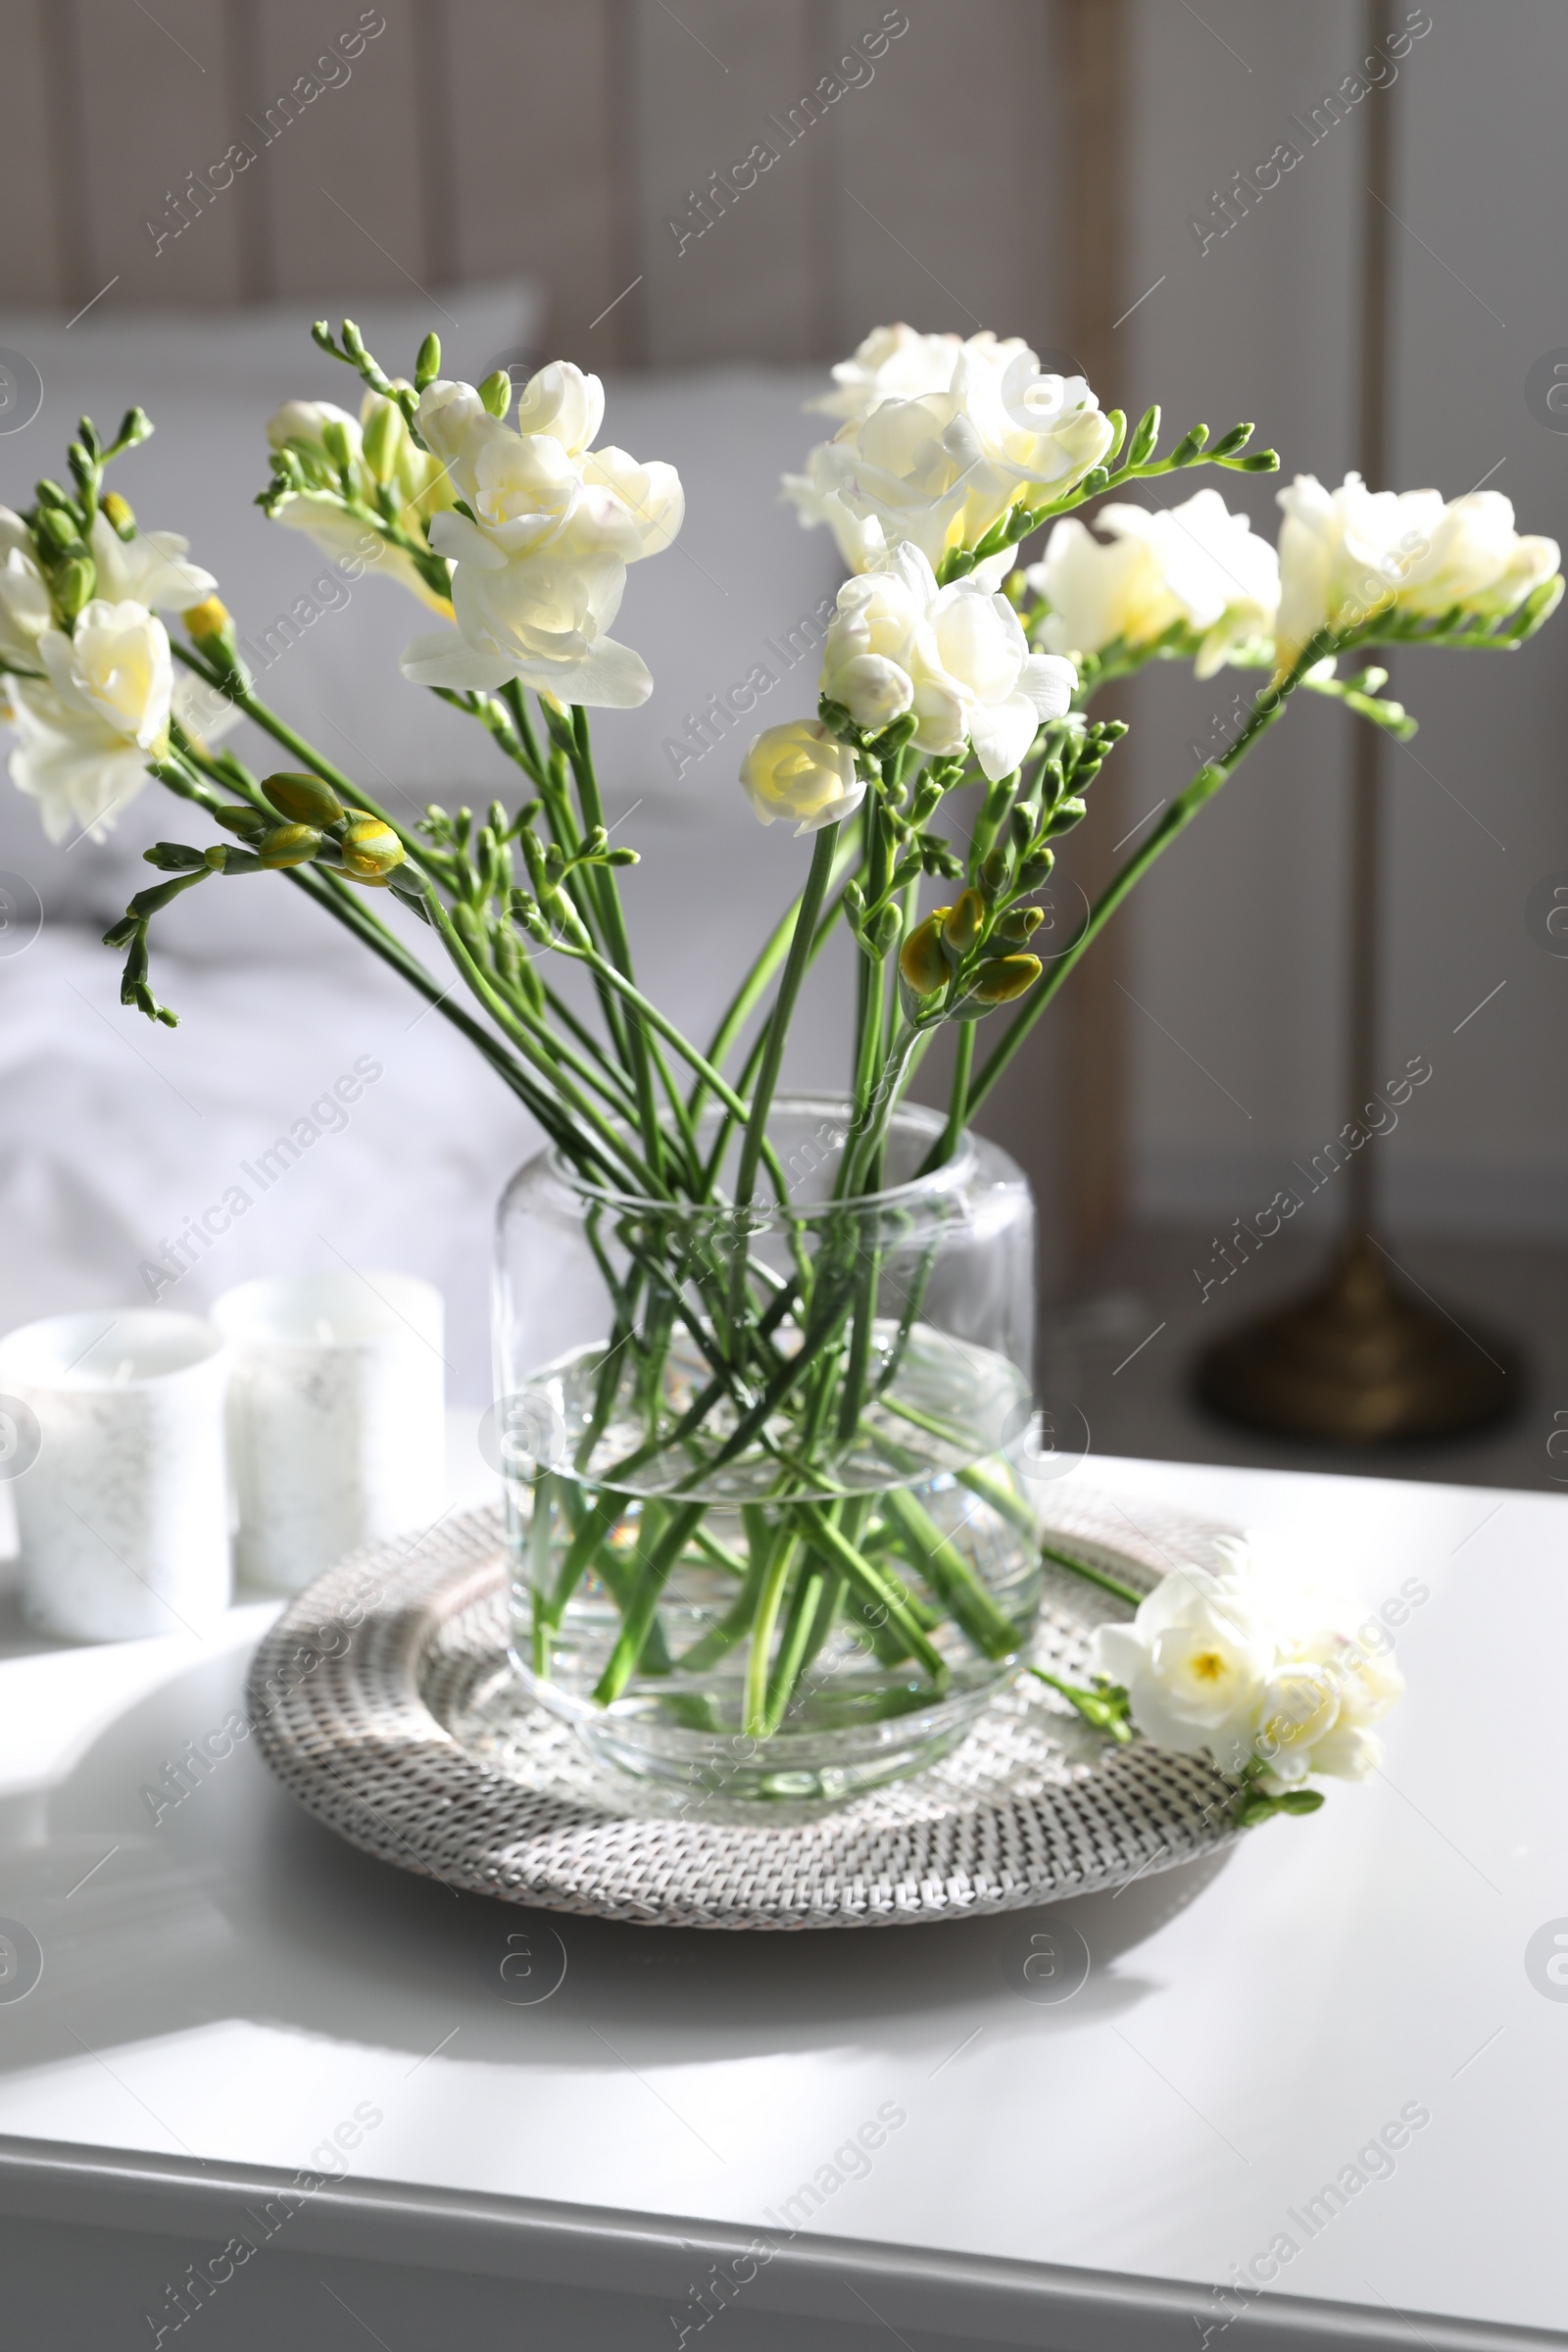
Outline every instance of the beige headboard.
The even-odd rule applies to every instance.
[[[1120,0],[0,0],[5,134],[0,140],[0,309],[215,308],[295,294],[396,296],[526,273],[545,293],[548,347],[594,368],[838,357],[879,319],[1023,334],[1058,366],[1072,353],[1108,404],[1125,394],[1109,330],[1121,188],[1114,124]],[[1063,1139],[1054,1233],[1092,1242],[1115,1219],[1122,1092],[1111,941],[1064,996],[1066,1057],[993,1116],[1039,1175],[1044,1127]],[[1088,880],[1118,830],[1113,787],[1074,852]]]
[[[549,290],[553,337],[588,358],[626,365],[827,356],[889,313],[961,326],[970,316],[1050,342],[1063,339],[1043,219],[1056,204],[1056,9],[1042,0],[0,0],[6,135],[0,145],[0,301],[74,309],[92,299],[147,307],[219,305],[300,292],[388,292],[530,272]],[[955,133],[958,115],[979,110],[999,180],[1040,189],[1040,206],[986,207],[987,237],[975,239],[973,192]],[[779,158],[749,190],[733,184],[760,142]],[[715,174],[726,217],[693,208]]]

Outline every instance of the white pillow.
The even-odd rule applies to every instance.
[[[264,422],[290,392],[353,402],[355,380],[284,320],[240,313],[171,330],[118,322],[91,363],[66,352],[74,407],[60,399],[24,434],[0,441],[0,499],[25,500],[31,472],[54,467],[80,406],[115,423],[128,398],[140,398],[160,429],[116,468],[143,525],[182,530],[257,648],[273,620],[317,582],[321,614],[258,679],[264,698],[375,795],[407,816],[434,798],[448,805],[520,799],[521,780],[473,722],[398,677],[397,654],[428,618],[407,592],[370,576],[350,588],[299,533],[269,523],[252,502],[268,475]],[[640,710],[598,713],[594,736],[611,821],[641,801],[724,841],[731,891],[770,927],[796,861],[780,829],[760,830],[737,783],[738,760],[752,732],[777,719],[814,714],[821,623],[843,572],[829,533],[803,531],[778,487],[824,426],[802,408],[822,383],[821,370],[728,369],[611,379],[603,439],[677,465],[687,491],[686,524],[671,551],[631,568],[615,633],[645,655],[656,688]],[[212,839],[209,825],[152,782],[120,816],[108,842],[49,851],[29,804],[0,775],[0,864],[32,881],[49,917],[105,928],[153,877],[139,853],[157,838]],[[219,961],[238,953],[327,957],[324,921],[294,889],[270,877],[211,883],[179,900],[160,923],[171,950]],[[479,376],[503,353],[506,318],[526,318],[526,298],[514,288],[493,299],[469,349],[455,346],[452,365]],[[389,324],[367,309],[361,325],[386,365],[408,367],[429,313],[416,305]],[[725,722],[712,710],[760,663],[775,679],[750,714]],[[229,740],[261,771],[294,762],[247,724]],[[467,293],[460,298],[466,330],[478,315]],[[694,725],[707,709],[708,748]]]
[[[326,317],[336,332],[347,311],[389,373],[411,374],[418,343],[432,323],[443,336],[443,366],[477,381],[495,366],[536,364],[540,302],[531,285],[515,282],[443,292],[439,303],[300,301],[225,312],[117,315],[93,311],[68,328],[58,319],[8,313],[0,320],[0,343],[28,357],[44,381],[42,411],[24,429],[0,438],[0,502],[19,509],[30,504],[39,475],[68,480],[66,447],[85,412],[107,436],[133,403],[154,420],[154,438],[116,464],[110,480],[130,502],[143,527],[180,531],[248,632],[261,632],[323,575],[323,564],[303,535],[269,523],[253,503],[270,476],[265,423],[289,396],[324,398],[357,413],[363,388],[352,370],[321,352],[309,337],[312,319]],[[275,700],[308,735],[355,765],[351,738],[365,744],[367,781],[393,757],[418,700],[387,666],[419,615],[413,600],[362,584],[346,608],[330,611],[278,670]],[[54,848],[44,842],[33,806],[0,779],[0,865],[30,880],[51,918],[107,923],[151,876],[139,854],[148,842],[182,829],[179,805],[151,783],[120,818],[107,843]],[[448,732],[426,721],[425,740],[410,747],[403,774],[439,771]],[[274,767],[292,762],[248,727],[232,739],[243,758]],[[248,906],[227,909],[248,933],[265,913]],[[345,594],[346,584],[334,573],[318,605]]]

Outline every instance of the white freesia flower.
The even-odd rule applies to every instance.
[[[783,477],[804,523],[829,522],[846,561],[862,568],[880,560],[885,550],[910,543],[935,565],[949,550],[973,544],[1015,502],[1038,503],[1063,494],[1106,454],[1113,432],[1084,379],[1043,372],[1035,353],[1017,338],[1001,341],[988,331],[967,339],[914,336],[908,328],[876,329],[853,360],[834,370],[840,389],[822,404],[847,416],[836,438],[811,450],[805,475]]]
[[[642,466],[615,447],[591,450],[603,416],[603,385],[568,363],[552,363],[522,389],[514,426],[489,415],[471,386],[441,380],[426,388],[419,405],[419,430],[472,514],[440,513],[429,526],[430,545],[453,564],[452,599],[456,629],[415,640],[402,657],[402,672],[414,682],[462,689],[493,689],[514,677],[566,703],[629,709],[645,700],[653,682],[639,655],[607,635],[623,594],[627,564],[669,546],[683,520],[684,497],[675,468],[658,462]]]
[[[14,663],[25,670],[38,668],[37,640],[52,618],[48,592],[35,558],[31,534],[19,516],[7,508],[0,507],[0,664]]]
[[[1339,1687],[1330,1668],[1306,1658],[1289,1658],[1279,1662],[1265,1680],[1258,1698],[1252,1740],[1253,1753],[1265,1760],[1273,1780],[1286,1786],[1299,1781],[1319,1767],[1314,1757],[1317,1744],[1335,1732],[1341,1713]]]
[[[176,533],[139,530],[131,539],[122,542],[101,511],[94,516],[89,541],[95,565],[98,599],[116,604],[134,602],[153,611],[182,611],[217,593],[218,583],[214,575],[188,560],[189,541]]]
[[[1298,1786],[1312,1774],[1362,1779],[1382,1761],[1382,1745],[1370,1728],[1393,1706],[1404,1688],[1401,1675],[1388,1653],[1350,1631],[1361,1612],[1322,1592],[1292,1559],[1243,1539],[1220,1539],[1217,1572],[1178,1565],[1141,1604],[1131,1624],[1102,1626],[1096,1636],[1096,1670],[1128,1690],[1133,1721],[1154,1743],[1187,1753],[1205,1751],[1228,1773],[1251,1767],[1259,1788],[1274,1795]]]
[[[96,599],[83,608],[71,633],[48,627],[36,639],[42,676],[13,676],[8,682],[8,716],[18,738],[9,762],[12,781],[38,804],[46,836],[55,843],[87,832],[100,839],[112,818],[146,782],[146,761],[166,750],[171,714],[211,741],[236,722],[233,707],[194,677],[174,682],[169,638],[163,622],[138,601]],[[157,564],[178,562],[182,544],[153,552]]]
[[[163,623],[139,602],[94,599],[83,608],[70,636],[58,629],[45,630],[38,639],[39,651],[48,679],[61,706],[74,713],[99,719],[122,740],[148,752],[157,749],[167,737],[172,686],[172,664],[169,638]]]
[[[1276,1655],[1276,1645],[1251,1579],[1233,1572],[1222,1576],[1190,1565],[1174,1567],[1141,1603],[1130,1625],[1101,1625],[1094,1640],[1095,1671],[1128,1690],[1134,1722],[1153,1743],[1180,1753],[1208,1752],[1223,1769],[1240,1770],[1251,1754],[1258,1710]]]
[[[1321,1601],[1298,1608],[1296,1630],[1281,1643],[1287,1660],[1281,1672],[1322,1679],[1334,1692],[1335,1706],[1330,1718],[1309,1714],[1276,1756],[1260,1735],[1258,1744],[1273,1777],[1288,1783],[1309,1772],[1355,1780],[1366,1778],[1382,1761],[1382,1744],[1372,1730],[1403,1693],[1403,1677],[1388,1650],[1368,1646],[1361,1635],[1349,1631],[1358,1614],[1351,1607]]]
[[[882,565],[844,583],[823,649],[822,693],[845,705],[859,727],[877,729],[912,709],[918,720],[913,745],[930,756],[958,756],[970,743],[987,777],[995,781],[1021,763],[1042,721],[1066,713],[1077,680],[1071,662],[1030,651],[1017,615],[1004,595],[989,592],[971,576],[938,590],[931,564],[916,548],[904,544]]]
[[[10,755],[9,772],[18,789],[37,802],[45,837],[57,844],[88,833],[101,840],[111,819],[146,782],[145,752],[100,715],[64,703],[46,680],[14,677],[8,681],[9,718],[18,740]]]
[[[1110,504],[1094,518],[1108,539],[1101,541],[1078,519],[1064,516],[1052,530],[1043,560],[1026,573],[1029,585],[1050,607],[1040,640],[1057,654],[1091,655],[1117,641],[1131,651],[1150,646],[1178,623],[1201,638],[1195,672],[1207,678],[1231,656],[1264,646],[1272,638],[1279,596],[1279,564],[1274,548],[1251,532],[1248,516],[1230,512],[1218,492],[1207,487],[1172,509],[1152,512],[1128,504]]]
[[[326,448],[325,429],[329,424],[340,428],[348,452],[351,486],[366,503],[373,505],[376,484],[365,461],[364,428],[385,409],[393,416],[391,460],[387,477],[401,498],[397,520],[412,532],[456,499],[445,462],[415,447],[397,404],[367,390],[360,420],[332,403],[298,400],[284,402],[268,423],[269,442],[273,449],[292,448],[314,471],[337,478],[337,462]],[[407,551],[384,540],[368,521],[345,510],[335,486],[290,492],[275,506],[274,519],[302,533],[356,579],[368,568],[405,588],[444,619],[451,617],[451,602],[424,579]]]
[[[267,429],[270,446],[277,451],[292,445],[303,455],[313,456],[332,463],[326,448],[325,429],[329,424],[339,428],[347,441],[351,462],[358,462],[362,454],[362,433],[360,423],[349,412],[330,402],[293,399],[283,403],[269,421]]]
[[[861,418],[886,398],[909,399],[949,389],[963,342],[956,333],[922,334],[903,322],[871,329],[850,359],[832,366],[833,390],[807,404],[808,411],[849,418]]]
[[[405,550],[387,544],[364,520],[345,511],[335,500],[307,491],[289,495],[276,508],[274,519],[288,527],[302,531],[322,554],[335,561],[354,579],[368,570],[409,590],[433,612],[446,617],[452,611],[450,600],[427,584]]]
[[[855,754],[815,720],[794,720],[770,727],[754,739],[741,764],[740,779],[762,825],[770,825],[778,819],[795,820],[796,836],[811,833],[852,814],[864,797],[865,784],[857,771]]]
[[[1559,567],[1557,542],[1516,533],[1511,501],[1495,492],[1477,492],[1447,503],[1437,490],[1372,493],[1353,471],[1332,492],[1310,475],[1301,475],[1277,495],[1285,517],[1280,536],[1281,596],[1278,626],[1278,659],[1284,667],[1318,631],[1347,632],[1384,612],[1435,615],[1456,608],[1478,619],[1498,618],[1513,611]]]

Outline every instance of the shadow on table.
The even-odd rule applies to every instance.
[[[0,2072],[245,2018],[336,2040],[404,2049],[420,2062],[441,2042],[454,2060],[595,2068],[855,2046],[927,2047],[934,2016],[960,2045],[967,2027],[1035,2037],[1130,2011],[1154,1984],[1137,1971],[1137,1948],[1201,1894],[1229,1858],[1223,1852],[1174,1870],[1151,1871],[1120,1889],[1009,1915],[872,1930],[753,1934],[645,1928],[521,1909],[392,1869],[339,1840],[289,1798],[246,1743],[155,1823],[146,1795],[186,1741],[219,1725],[239,1701],[245,1659],[231,1655],[192,1669],[121,1716],[47,1799],[48,1841],[0,1852],[0,1913],[27,1927],[44,1950],[44,1974],[23,2007],[0,2007]]]

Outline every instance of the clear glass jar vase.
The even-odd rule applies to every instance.
[[[1022,1471],[1030,1429],[1034,1261],[1033,1202],[1020,1169],[997,1147],[967,1134],[947,1163],[921,1173],[944,1128],[935,1112],[906,1104],[891,1119],[878,1193],[837,1200],[850,1109],[837,1100],[795,1097],[773,1106],[771,1173],[743,1211],[722,1197],[736,1143],[709,1120],[707,1142],[721,1146],[712,1206],[674,1205],[594,1188],[549,1151],[522,1167],[500,1202],[496,1295],[497,1435],[514,1554],[512,1616],[515,1665],[531,1697],[576,1724],[597,1753],[631,1774],[738,1798],[832,1798],[921,1768],[955,1743],[1015,1669],[1034,1630],[1041,1581],[1034,1507]]]

